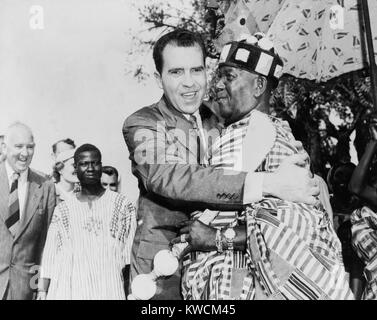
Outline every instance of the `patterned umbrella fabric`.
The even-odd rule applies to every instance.
[[[225,16],[225,25],[220,35],[215,42],[215,43],[219,52],[224,45],[224,44],[230,41],[235,40],[242,34],[248,34],[252,35],[258,31],[265,33],[267,32],[271,24],[281,8],[285,0],[228,0],[219,1],[220,7]]]
[[[361,36],[357,0],[285,0],[279,12],[276,16],[268,32],[268,36],[273,42],[277,51],[283,60],[284,64],[284,72],[296,77],[319,81],[326,81],[339,75],[366,67],[367,56],[366,47]],[[375,52],[377,48],[377,20],[372,15],[371,24]],[[370,15],[377,13],[377,0],[368,0]]]

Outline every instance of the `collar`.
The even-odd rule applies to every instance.
[[[166,96],[164,93],[160,101],[164,102],[164,106],[162,105],[160,106],[164,107],[172,114],[176,117],[186,119],[184,120],[189,120],[189,115],[181,112],[176,109],[169,100]],[[203,101],[198,110],[193,114],[196,118],[201,120],[205,119],[210,118],[213,114],[212,110],[206,105],[204,101]]]
[[[250,120],[255,110],[253,110],[250,112],[241,119],[227,126],[227,128],[235,129],[242,128],[249,125]]]
[[[162,99],[164,102],[166,107],[169,111],[170,112],[176,117],[183,117],[184,114],[176,109],[170,101],[164,93]],[[187,119],[186,116],[185,119]]]
[[[197,111],[192,114],[197,120],[198,121],[200,121],[201,117],[200,119],[200,114],[198,109]],[[192,115],[189,114],[183,114],[186,119],[189,120],[190,120],[190,116]]]
[[[5,168],[7,173],[8,181],[11,181],[13,173],[15,172],[11,166],[9,164],[7,160],[5,160]],[[27,179],[29,168],[27,168],[27,169],[21,172],[20,173],[19,182],[23,182],[27,181]]]

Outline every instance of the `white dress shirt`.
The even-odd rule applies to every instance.
[[[20,213],[20,221],[23,216],[25,209],[27,199],[28,187],[28,180],[27,182],[28,173],[29,169],[27,169],[22,172],[20,172],[20,176],[18,180],[18,194]],[[8,178],[9,187],[9,191],[10,190],[12,183],[12,176],[15,171],[12,168],[9,164],[8,161],[5,161],[5,166]]]

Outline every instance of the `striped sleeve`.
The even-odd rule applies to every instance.
[[[44,249],[43,251],[41,267],[41,278],[53,279],[57,274],[56,268],[58,267],[56,260],[59,253],[63,245],[63,235],[62,224],[64,219],[62,219],[62,211],[61,213],[62,203],[55,208],[50,225],[48,231]]]
[[[377,214],[367,207],[364,206],[363,208],[355,210],[351,215],[352,231],[352,244],[356,252],[360,258],[364,261],[366,265],[364,273],[368,281],[373,279],[377,279]]]
[[[122,257],[125,264],[130,264],[130,257],[132,245],[137,226],[136,215],[136,209],[134,205],[124,197],[122,197],[122,205],[120,209],[120,219],[118,219],[119,224],[118,230],[120,230],[122,235],[120,239],[123,239],[124,245]]]

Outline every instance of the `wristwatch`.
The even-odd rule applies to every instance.
[[[228,250],[232,250],[234,249],[233,246],[234,239],[236,235],[236,234],[233,228],[230,227],[226,229],[223,234],[227,243],[227,248]]]

